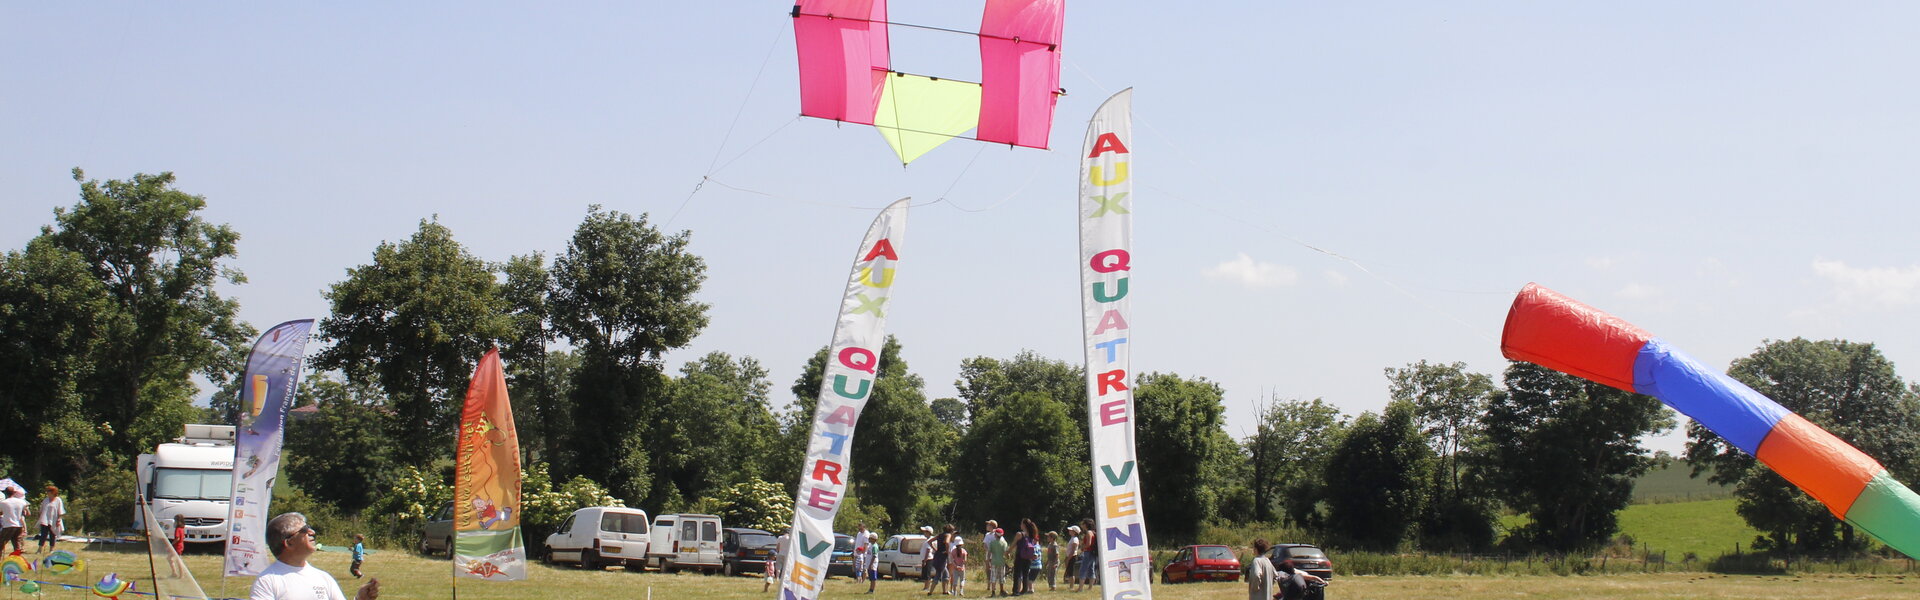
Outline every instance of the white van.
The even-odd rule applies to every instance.
[[[153,454],[140,454],[136,461],[136,476],[139,491],[135,499],[134,522],[144,524],[143,510],[151,508],[155,522],[173,520],[185,526],[186,540],[193,543],[221,543],[227,541],[229,530],[230,503],[235,455],[235,427],[230,425],[186,424],[183,436],[169,443],[158,444]],[[151,506],[140,506],[138,498],[146,498]]]
[[[722,522],[718,516],[699,514],[669,514],[657,516],[650,531],[651,548],[648,557],[654,560],[657,567],[664,571],[670,572],[683,568],[707,570],[720,570],[723,564],[722,539]]]
[[[597,570],[611,564],[624,564],[629,570],[638,571],[643,569],[651,543],[649,537],[648,516],[643,510],[621,507],[589,507],[579,509],[566,518],[546,540],[545,561],[549,564],[561,562],[576,562],[586,569]]]
[[[894,579],[901,579],[904,573],[910,573],[914,578],[922,575],[922,564],[921,559],[927,539],[925,535],[911,534],[889,536],[876,558],[876,572],[886,574]],[[981,558],[977,559],[980,565],[985,565],[985,551],[981,550],[978,554]]]

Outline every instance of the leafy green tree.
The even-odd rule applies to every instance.
[[[104,432],[96,426],[84,391],[94,368],[103,325],[98,317],[110,309],[104,285],[91,274],[80,254],[59,248],[44,238],[32,241],[24,251],[12,251],[0,256],[0,371],[11,375],[0,379],[0,439],[12,441],[0,447],[0,456],[14,467],[6,472],[29,481],[50,481],[71,488],[73,472],[85,473],[99,466],[94,457],[102,452]]]
[[[1898,479],[1912,482],[1920,469],[1920,395],[1896,374],[1894,365],[1872,344],[1835,340],[1815,341],[1797,338],[1783,341],[1767,341],[1753,353],[1734,362],[1728,374],[1875,458]],[[1711,482],[1735,486],[1738,514],[1763,534],[1755,543],[1757,549],[1799,552],[1861,551],[1866,547],[1866,539],[1807,494],[1697,422],[1689,424],[1688,458],[1698,473],[1711,468]]]
[[[312,360],[316,368],[342,370],[351,380],[377,382],[394,412],[385,429],[394,439],[407,440],[396,448],[395,459],[404,465],[425,466],[434,458],[450,456],[460,404],[476,364],[486,350],[509,333],[504,304],[491,271],[454,239],[450,228],[424,219],[412,237],[400,243],[383,242],[374,250],[372,263],[350,269],[346,280],[333,284],[325,294],[332,305],[332,315],[321,321],[319,337],[332,343]]]
[[[1422,545],[1430,549],[1473,550],[1491,546],[1495,533],[1494,506],[1485,495],[1468,490],[1468,465],[1473,463],[1470,456],[1480,437],[1479,418],[1495,388],[1487,375],[1468,371],[1465,363],[1433,364],[1423,360],[1403,368],[1386,370],[1391,398],[1414,405],[1416,420],[1436,454],[1433,487],[1420,526]]]
[[[964,435],[968,422],[968,413],[966,404],[954,398],[940,398],[933,400],[930,406],[936,417],[958,435]]]
[[[1229,482],[1216,480],[1209,476],[1224,472],[1217,465],[1239,458],[1223,425],[1223,389],[1204,379],[1186,379],[1176,374],[1147,373],[1136,379],[1133,391],[1136,420],[1134,426],[1143,508],[1153,519],[1156,534],[1175,541],[1192,540],[1206,521],[1215,516]]]
[[[924,394],[924,379],[911,373],[906,362],[899,358],[901,346],[893,336],[888,336],[877,364],[874,383],[851,444],[849,495],[858,494],[864,501],[884,508],[893,523],[910,523],[917,517],[932,519],[936,515],[913,513],[938,479],[946,476],[950,453],[956,440],[954,432],[936,418]],[[797,398],[786,420],[786,461],[776,468],[794,486],[798,482],[826,365],[828,348],[823,347],[811,358],[791,389]]]
[[[1673,427],[1673,414],[1655,399],[1565,375],[1529,363],[1513,362],[1504,373],[1506,391],[1493,394],[1481,423],[1487,440],[1486,475],[1490,489],[1510,507],[1529,516],[1531,522],[1514,535],[1544,549],[1561,552],[1589,549],[1606,542],[1617,529],[1617,512],[1630,503],[1633,479],[1649,470],[1653,459],[1639,444],[1639,438]]]
[[[387,408],[377,388],[366,382],[350,382],[331,374],[317,371],[308,374],[300,389],[301,403],[318,409],[302,422],[290,422],[286,429],[285,450],[288,478],[312,496],[347,513],[357,512],[369,506],[387,485],[392,466],[391,457],[398,445],[383,433]]]
[[[553,281],[541,253],[511,257],[499,267],[505,276],[500,291],[506,306],[507,334],[502,342],[501,355],[510,393],[518,408],[516,418],[523,454],[532,457],[551,457],[558,444],[555,438],[565,432],[560,423],[569,422],[571,415],[563,410],[555,394],[547,347],[553,340],[548,299]]]
[[[1289,400],[1274,398],[1261,409],[1255,434],[1245,442],[1246,454],[1250,460],[1250,484],[1255,519],[1264,522],[1274,520],[1277,508],[1295,527],[1316,528],[1324,524],[1317,506],[1323,496],[1327,474],[1324,465],[1348,425],[1348,420],[1338,408],[1318,398],[1311,400]]]
[[[1083,367],[1063,361],[1045,358],[1030,350],[1022,350],[1010,358],[1000,359],[983,356],[962,360],[959,379],[955,383],[960,399],[966,403],[970,422],[967,436],[974,437],[981,415],[1025,394],[1038,394],[1061,403],[1071,424],[1065,435],[1047,441],[1049,449],[1079,465],[1092,464],[1087,429],[1087,391]],[[1066,517],[1077,523],[1078,519],[1092,513],[1092,483],[1090,470],[1083,469],[1087,474],[1073,476],[1061,483],[1071,510]],[[956,468],[969,467],[964,459],[958,459]],[[971,503],[972,497],[963,491],[961,497]],[[956,482],[956,489],[970,489]],[[967,509],[963,502],[959,512],[965,513]]]
[[[570,396],[574,416],[571,440],[556,459],[573,471],[606,483],[617,496],[658,506],[670,499],[649,497],[657,491],[648,440],[654,425],[669,417],[661,411],[667,386],[660,361],[667,351],[685,346],[707,325],[707,305],[693,299],[705,279],[705,261],[688,251],[689,233],[666,235],[648,223],[644,214],[637,218],[617,211],[605,211],[596,204],[590,210],[551,269],[554,284],[548,301],[554,330],[569,340],[582,358]]]
[[[1327,527],[1338,536],[1361,548],[1384,551],[1394,550],[1416,533],[1418,520],[1426,504],[1425,494],[1434,456],[1415,424],[1416,408],[1407,402],[1395,401],[1389,403],[1382,414],[1364,413],[1350,425],[1328,458],[1325,469],[1326,478]]]
[[[103,431],[110,452],[125,453],[179,436],[181,424],[193,416],[194,374],[218,381],[231,376],[230,348],[246,345],[255,332],[235,318],[239,305],[216,292],[216,285],[245,283],[244,275],[224,263],[236,256],[239,235],[228,226],[209,223],[200,216],[207,200],[174,188],[173,174],[135,174],[131,180],[90,180],[76,167],[72,175],[80,185],[80,201],[69,209],[55,209],[55,225],[43,227],[40,239],[62,250],[76,254],[104,289],[106,302],[95,316],[98,327],[91,368],[80,388],[91,423],[111,424],[111,431]]]
[[[769,456],[782,447],[778,424],[768,405],[769,384],[766,370],[752,357],[735,358],[717,350],[682,366],[680,377],[670,382],[665,407],[666,414],[681,416],[657,421],[648,441],[656,472],[654,497],[692,499],[707,496],[731,483],[762,479],[770,476],[793,477],[797,473],[785,472],[770,475]]]
[[[1021,518],[1031,518],[1040,523],[1057,523],[1073,521],[1089,512],[1091,489],[1089,469],[1057,441],[1072,438],[1078,425],[1068,415],[1066,405],[1041,392],[1017,392],[977,414],[959,450],[954,470],[955,489],[965,501],[955,506],[959,521],[978,522],[989,518],[1012,524]],[[1160,518],[1149,506],[1147,514]]]
[[[790,528],[794,518],[794,496],[781,485],[756,478],[752,478],[715,490],[712,495],[703,499],[701,506],[707,506],[729,526],[754,528],[772,532],[782,532]]]

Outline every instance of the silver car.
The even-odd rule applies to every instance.
[[[453,505],[450,501],[442,510],[437,513],[424,524],[422,536],[419,546],[421,553],[425,555],[431,555],[437,553],[444,553],[451,557],[453,548]]]

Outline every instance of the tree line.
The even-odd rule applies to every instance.
[[[563,516],[568,502],[620,501],[656,512],[723,509],[758,524],[784,521],[769,499],[796,486],[827,350],[809,356],[784,408],[775,407],[767,371],[756,358],[712,351],[669,371],[666,354],[689,345],[708,324],[704,260],[688,250],[692,232],[663,232],[647,218],[591,207],[562,251],[489,262],[470,253],[447,226],[426,218],[408,239],[383,243],[322,293],[329,303],[297,404],[315,407],[314,416],[288,428],[286,482],[316,501],[405,531],[450,479],[454,424],[475,361],[490,345],[502,348],[525,460],[544,512]],[[1638,439],[1673,427],[1674,416],[1655,399],[1568,377],[1527,363],[1511,363],[1497,381],[1464,365],[1422,362],[1385,370],[1385,408],[1350,416],[1321,399],[1263,398],[1253,430],[1238,439],[1224,428],[1226,390],[1202,376],[1147,372],[1134,383],[1138,459],[1149,531],[1162,544],[1196,540],[1207,524],[1279,523],[1347,548],[1473,551],[1497,547],[1562,552],[1595,548],[1613,536],[1636,477],[1655,463]],[[132,497],[131,458],[196,422],[234,422],[241,366],[256,329],[236,318],[238,304],[215,289],[246,280],[228,264],[240,250],[240,233],[204,220],[205,199],[174,188],[171,173],[100,182],[74,170],[80,198],[24,247],[0,255],[0,473],[66,487],[89,528],[118,526]],[[841,520],[890,529],[1024,517],[1059,526],[1092,514],[1085,380],[1082,366],[1025,351],[963,360],[952,398],[927,398],[925,382],[901,357],[902,340],[888,338],[852,452],[856,462]],[[1905,482],[1920,473],[1920,386],[1906,382],[1871,344],[1794,339],[1768,342],[1732,365],[1731,374],[1873,455]],[[1862,551],[1866,538],[1711,432],[1691,426],[1687,458],[1699,475],[1735,487],[1740,514],[1764,534],[1758,548],[1797,551]],[[195,407],[196,375],[215,384],[208,407]],[[1508,532],[1502,514],[1523,516]]]

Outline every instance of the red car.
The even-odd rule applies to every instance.
[[[1171,583],[1197,581],[1238,581],[1241,575],[1241,565],[1233,551],[1226,545],[1194,545],[1181,548],[1162,570],[1161,583]]]

